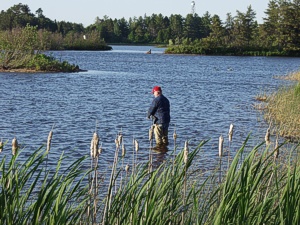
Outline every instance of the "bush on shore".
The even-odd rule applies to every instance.
[[[56,50],[111,50],[111,47],[106,45],[99,37],[96,32],[92,32],[87,36],[79,36],[79,34],[69,35],[64,38],[60,35],[51,33],[46,31],[37,30],[37,27],[27,25],[25,28],[16,28],[10,31],[0,32],[0,71],[18,70],[22,69],[32,71],[75,72],[80,71],[78,65],[72,65],[65,61],[61,62],[55,59],[54,57],[45,55],[42,52],[49,49]]]

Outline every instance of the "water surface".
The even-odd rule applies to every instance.
[[[98,51],[65,51],[51,52],[56,58],[77,64],[88,72],[77,73],[39,73],[35,74],[13,73],[0,73],[0,106],[0,139],[9,142],[0,156],[9,155],[11,151],[11,141],[15,135],[24,148],[24,154],[20,157],[25,157],[46,142],[49,131],[54,127],[51,154],[53,165],[62,152],[70,156],[70,162],[83,155],[89,155],[92,132],[97,128],[104,151],[99,163],[105,167],[112,162],[115,148],[114,141],[118,132],[122,130],[127,151],[133,151],[132,140],[137,139],[140,144],[139,156],[142,160],[147,159],[149,143],[148,138],[148,130],[151,124],[146,118],[146,113],[153,97],[150,93],[153,86],[158,85],[162,87],[164,95],[169,98],[171,105],[170,139],[176,126],[178,150],[182,148],[185,140],[189,140],[191,148],[196,145],[202,140],[210,139],[201,156],[207,164],[215,159],[218,151],[218,139],[220,135],[224,135],[226,147],[228,145],[227,136],[229,126],[232,122],[235,127],[232,149],[238,149],[251,131],[251,139],[250,146],[263,140],[268,125],[262,120],[261,113],[252,107],[256,102],[254,98],[257,94],[264,92],[273,92],[283,85],[290,85],[288,81],[273,79],[278,75],[284,75],[299,69],[300,58],[258,57],[200,56],[188,55],[167,55],[162,53],[164,49],[147,46],[113,46],[113,50],[104,52]],[[163,155],[155,155],[154,160],[160,161],[169,156],[170,152]],[[168,150],[175,149],[172,140]],[[144,54],[151,48],[153,54]]]

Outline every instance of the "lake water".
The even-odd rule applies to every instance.
[[[201,156],[207,164],[214,161],[218,153],[218,136],[223,135],[225,140],[224,144],[228,145],[227,136],[230,123],[235,124],[232,149],[238,149],[251,131],[251,137],[250,146],[264,140],[264,136],[268,125],[263,121],[261,113],[252,107],[256,103],[255,96],[263,92],[270,93],[291,82],[273,78],[274,76],[285,75],[299,69],[300,58],[258,57],[197,56],[193,55],[169,55],[163,54],[164,49],[150,46],[113,46],[113,50],[104,52],[78,51],[67,51],[51,52],[60,60],[65,60],[78,65],[88,72],[72,73],[46,73],[34,74],[12,73],[0,73],[0,122],[0,139],[9,142],[0,157],[11,154],[11,141],[15,135],[24,149],[21,158],[26,157],[47,141],[48,134],[54,125],[52,146],[50,157],[53,165],[62,152],[69,156],[70,162],[83,155],[89,155],[91,138],[96,127],[104,150],[99,162],[102,166],[107,167],[113,160],[115,147],[114,140],[118,132],[122,130],[124,137],[124,142],[128,152],[133,150],[132,140],[137,139],[140,144],[139,157],[143,160],[147,159],[149,146],[148,130],[152,122],[146,119],[146,114],[153,97],[150,93],[153,86],[158,85],[162,87],[164,95],[170,99],[171,108],[170,140],[176,126],[178,151],[182,149],[185,141],[189,140],[191,149],[202,140],[211,139],[205,146]],[[174,148],[174,143],[170,141],[169,151],[165,154],[154,154],[154,160],[159,161],[168,158]],[[151,48],[153,54],[144,54]]]

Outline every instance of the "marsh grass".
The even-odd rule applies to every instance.
[[[269,94],[265,91],[261,91],[260,93],[255,96],[255,99],[258,101],[264,102],[267,101]]]
[[[123,169],[125,153],[119,153],[123,143],[117,142],[110,180],[107,186],[100,187],[98,181],[93,181],[93,185],[87,183],[87,178],[101,173],[96,164],[87,170],[81,169],[89,162],[85,156],[72,163],[70,167],[62,171],[61,166],[66,156],[62,155],[54,171],[46,171],[44,166],[47,153],[46,148],[41,148],[34,153],[23,163],[18,162],[19,151],[7,161],[5,156],[0,164],[1,175],[0,210],[1,224],[139,224],[268,224],[299,224],[300,178],[300,170],[298,156],[298,145],[290,149],[284,149],[284,144],[271,144],[267,145],[263,142],[253,148],[250,152],[246,151],[248,138],[232,158],[229,166],[223,168],[222,179],[219,179],[219,168],[217,164],[208,174],[203,174],[199,164],[194,162],[196,158],[201,157],[201,150],[208,141],[203,141],[197,146],[187,152],[187,143],[184,149],[171,157],[155,169],[149,169],[149,162],[138,163],[134,160],[132,165],[127,165]],[[132,149],[135,153],[137,148],[134,140]],[[89,208],[91,215],[85,214]],[[280,149],[280,155],[274,156]],[[91,192],[96,187],[96,192]]]
[[[281,88],[278,92],[271,95],[268,101],[268,104],[266,109],[265,118],[268,122],[275,126],[277,131],[279,135],[293,140],[294,141],[299,141],[300,135],[300,83],[292,86]]]
[[[81,170],[84,157],[77,160],[62,173],[61,168],[61,164],[64,159],[63,154],[60,158],[54,171],[44,171],[44,167],[47,154],[44,149],[40,149],[35,152],[23,163],[18,162],[18,158],[21,152],[16,153],[9,161],[4,157],[0,164],[0,170],[1,174],[0,183],[1,187],[0,198],[0,212],[1,224],[79,224],[84,215],[86,198],[88,189],[82,181],[88,171]]]
[[[288,80],[300,81],[300,72],[298,71],[294,71],[296,72],[292,72],[284,76],[277,76],[274,78]]]

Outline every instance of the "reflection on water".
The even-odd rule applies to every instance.
[[[161,145],[159,146],[155,146],[151,149],[152,153],[152,157],[153,161],[152,164],[153,168],[157,168],[163,163],[164,163],[167,158],[169,151],[167,146]]]

